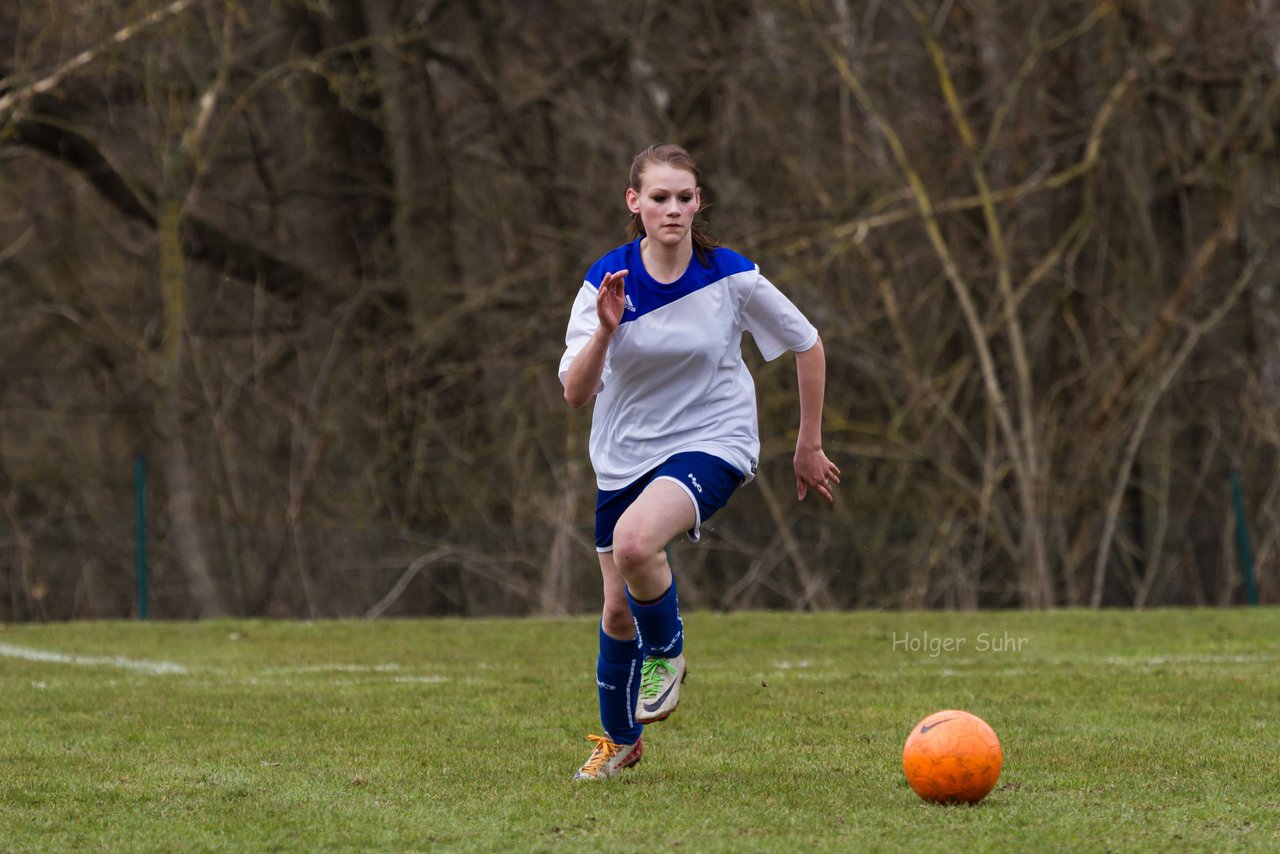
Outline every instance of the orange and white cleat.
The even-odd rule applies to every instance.
[[[588,735],[587,739],[596,744],[588,760],[574,775],[573,780],[602,781],[611,779],[624,769],[638,764],[642,755],[642,739],[638,739],[634,744],[617,744],[607,736]]]

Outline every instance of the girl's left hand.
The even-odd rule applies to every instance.
[[[807,448],[797,447],[794,459],[798,500],[804,501],[809,489],[813,490],[829,503],[834,501],[833,488],[840,483],[840,469],[828,459],[820,447]]]

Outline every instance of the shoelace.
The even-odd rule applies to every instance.
[[[587,739],[595,743],[596,745],[586,764],[582,767],[582,772],[589,775],[594,775],[598,773],[603,765],[619,751],[619,746],[606,736],[588,735]]]
[[[676,669],[666,658],[647,658],[642,665],[641,694],[646,700],[655,697],[661,692],[665,669],[667,674],[675,675]]]

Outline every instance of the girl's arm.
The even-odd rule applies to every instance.
[[[564,393],[565,400],[576,410],[586,404],[595,393],[601,378],[609,345],[618,327],[625,305],[624,279],[629,271],[623,270],[618,272],[606,274],[597,291],[597,312],[600,322],[594,334],[581,351],[573,358],[565,378]]]
[[[803,501],[809,489],[813,489],[828,502],[834,501],[832,490],[839,482],[840,469],[827,458],[822,449],[821,426],[825,381],[825,354],[820,337],[812,347],[796,354],[800,409],[800,424],[794,461],[798,499]]]

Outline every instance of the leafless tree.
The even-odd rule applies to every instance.
[[[629,157],[654,139],[686,143],[704,166],[711,232],[752,257],[820,326],[829,356],[826,444],[848,474],[834,508],[793,501],[789,465],[796,421],[793,371],[784,361],[755,365],[764,443],[758,479],[710,524],[702,547],[673,547],[683,596],[694,607],[1029,607],[1230,603],[1243,597],[1228,482],[1240,478],[1262,598],[1276,601],[1280,471],[1280,293],[1275,152],[1280,5],[1273,2],[1127,3],[1069,0],[1027,5],[971,0],[637,3],[426,0],[192,0],[64,5],[20,0],[0,16],[0,511],[0,619],[127,615],[132,607],[132,457],[153,459],[153,612],[165,616],[573,613],[597,606],[586,417],[564,408],[554,374],[569,303],[589,262],[623,239],[622,189]]]

